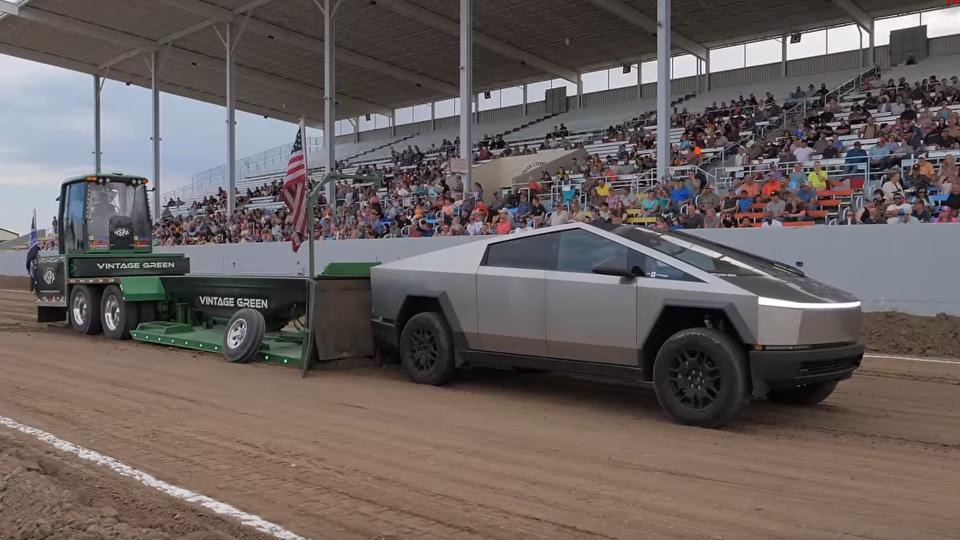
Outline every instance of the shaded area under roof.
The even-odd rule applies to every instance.
[[[225,52],[218,30],[231,17],[243,32],[237,47],[237,109],[294,122],[304,114],[312,125],[322,124],[323,68],[323,15],[311,0],[29,0],[19,6],[19,15],[0,18],[0,53],[148,87],[151,73],[144,55],[156,49],[163,54],[160,82],[164,92],[218,104],[224,104]],[[477,92],[544,79],[576,77],[576,73],[656,58],[656,35],[648,28],[614,14],[617,10],[656,20],[656,2],[640,0],[475,0],[474,82]],[[450,0],[342,0],[336,19],[338,114],[342,118],[377,112],[387,114],[393,109],[457,96],[459,43],[457,32],[458,2]],[[872,18],[944,6],[940,0],[673,0],[674,44],[687,39],[698,46],[713,47],[853,21],[840,4],[852,4]]]

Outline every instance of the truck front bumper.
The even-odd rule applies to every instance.
[[[857,343],[846,345],[801,349],[769,350],[751,350],[749,356],[754,397],[765,396],[771,389],[791,388],[803,385],[849,378],[861,364],[864,352],[864,344]]]

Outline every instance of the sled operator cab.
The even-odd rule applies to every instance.
[[[112,285],[125,302],[134,296],[134,287],[149,287],[151,282],[143,281],[146,276],[183,275],[189,273],[189,261],[183,254],[155,254],[152,249],[152,224],[148,193],[149,181],[143,177],[115,173],[82,176],[65,180],[60,190],[57,231],[59,253],[37,257],[34,277],[39,323],[66,320],[68,312],[72,314],[71,323],[95,329],[95,317],[100,309],[100,298]]]
[[[71,179],[64,182],[61,188],[59,210],[59,254],[134,253],[152,253],[151,217],[147,192],[148,179],[120,174],[102,174]]]

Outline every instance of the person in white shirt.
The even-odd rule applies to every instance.
[[[793,153],[797,160],[797,161],[808,165],[814,152],[814,149],[807,146],[806,141],[799,141],[797,148],[794,149]]]
[[[570,213],[563,205],[559,205],[550,215],[550,226],[556,226],[565,224],[570,222]]]
[[[479,212],[474,212],[471,217],[471,221],[466,228],[468,235],[473,236],[482,234],[483,226],[483,215]]]

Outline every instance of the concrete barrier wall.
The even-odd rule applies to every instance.
[[[854,293],[864,301],[865,310],[896,310],[925,315],[933,315],[942,312],[960,316],[960,290],[955,286],[960,265],[960,225],[945,225],[821,227],[797,229],[704,230],[694,232],[715,241],[787,263],[800,265],[811,276]],[[209,274],[269,274],[292,275],[307,271],[307,246],[295,255],[287,243],[273,243],[169,248],[159,248],[160,252],[185,252],[190,258],[193,272]],[[471,236],[450,238],[329,241],[316,243],[316,258],[318,271],[331,261],[390,261],[472,241]],[[24,275],[25,252],[0,252],[0,275]]]

